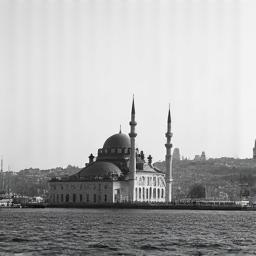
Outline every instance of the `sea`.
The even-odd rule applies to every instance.
[[[118,209],[66,209],[62,208],[28,209],[8,209],[0,208],[0,255],[126,255],[256,255],[256,211],[220,211],[164,210]]]

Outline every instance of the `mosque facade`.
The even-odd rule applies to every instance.
[[[89,157],[89,163],[77,173],[66,178],[56,179],[49,180],[49,204],[58,206],[65,205],[76,205],[118,203],[127,202],[171,202],[172,198],[172,163],[171,150],[172,146],[171,141],[172,136],[171,129],[171,117],[169,108],[167,123],[167,131],[165,135],[167,140],[165,145],[166,149],[166,173],[162,172],[152,164],[152,158],[150,154],[145,160],[144,153],[136,148],[135,143],[137,134],[135,129],[137,124],[135,117],[135,107],[133,98],[132,106],[129,136],[121,132],[113,135],[106,140],[102,148],[98,149],[96,160],[92,153]]]

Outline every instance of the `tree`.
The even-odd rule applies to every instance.
[[[188,197],[191,198],[195,199],[196,198],[206,198],[206,195],[205,186],[204,186],[201,184],[196,184],[192,186],[188,194]]]

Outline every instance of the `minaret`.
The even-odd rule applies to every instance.
[[[136,170],[136,153],[135,142],[135,138],[137,135],[135,131],[135,128],[137,124],[135,120],[135,115],[134,96],[133,98],[131,115],[130,128],[130,132],[129,134],[131,143],[130,156],[130,160],[129,171],[130,177],[129,196],[129,201],[134,202],[135,200],[135,188]]]
[[[165,144],[166,150],[166,155],[165,159],[166,163],[166,172],[165,176],[166,186],[166,194],[165,201],[167,202],[171,202],[172,200],[172,180],[173,182],[172,175],[172,163],[171,150],[172,146],[171,141],[172,136],[171,129],[171,120],[170,109],[170,105],[169,107],[168,117],[167,124],[167,133],[165,134],[167,139],[167,143]]]
[[[3,191],[4,189],[4,181],[3,166],[3,158],[1,155],[1,178],[0,191]]]
[[[255,142],[253,150],[253,159],[256,159],[256,139]]]

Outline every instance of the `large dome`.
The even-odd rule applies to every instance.
[[[130,137],[127,135],[122,133],[118,133],[113,135],[106,140],[103,146],[104,149],[109,148],[130,148],[131,146],[130,141]]]
[[[105,178],[110,178],[114,176],[118,176],[119,177],[122,173],[120,169],[114,164],[109,162],[99,161],[97,161],[84,168],[78,173],[79,177],[90,178],[100,177]]]

